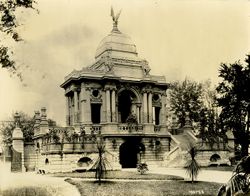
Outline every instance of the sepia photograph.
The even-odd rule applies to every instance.
[[[0,0],[0,196],[185,196],[229,196],[250,195],[250,26],[250,0],[244,0],[101,0]]]

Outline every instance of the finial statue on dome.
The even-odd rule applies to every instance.
[[[111,15],[113,22],[113,27],[112,32],[121,32],[119,31],[117,25],[118,27],[118,20],[120,16],[121,12],[121,9],[115,16],[113,8],[111,5]]]

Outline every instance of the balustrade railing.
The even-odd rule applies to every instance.
[[[90,127],[90,131],[96,134],[100,134],[101,132],[101,127],[102,129],[101,125],[92,125],[92,127]]]
[[[140,125],[132,124],[119,124],[118,127],[119,131],[124,131],[135,132],[139,132],[143,131],[143,126],[139,124]]]

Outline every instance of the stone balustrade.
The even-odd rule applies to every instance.
[[[102,126],[97,124],[96,125],[92,125],[90,128],[91,132],[93,132],[95,134],[101,134],[101,130]]]
[[[143,126],[141,124],[137,125],[133,124],[134,125],[124,124],[119,124],[118,127],[119,131],[123,131],[134,132],[142,132],[143,130]]]

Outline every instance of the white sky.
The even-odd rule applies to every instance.
[[[47,107],[48,117],[54,119],[61,125],[65,125],[65,108],[64,91],[58,86],[64,81],[64,77],[74,69],[80,69],[84,66],[90,65],[94,60],[95,51],[99,43],[112,29],[112,20],[110,16],[110,8],[112,4],[116,12],[122,8],[119,24],[120,31],[130,36],[136,45],[139,56],[148,60],[152,73],[166,76],[167,81],[182,80],[187,76],[197,81],[211,79],[214,84],[218,81],[218,69],[221,62],[232,63],[240,59],[242,61],[249,52],[250,40],[249,36],[250,26],[250,2],[246,0],[141,0],[134,1],[115,0],[38,0],[37,8],[41,11],[38,15],[33,11],[19,15],[24,24],[19,30],[25,42],[15,46],[17,62],[25,69],[23,70],[25,87],[17,78],[11,77],[6,70],[0,68],[0,120],[6,120],[15,110],[21,110],[31,115],[43,106]]]

